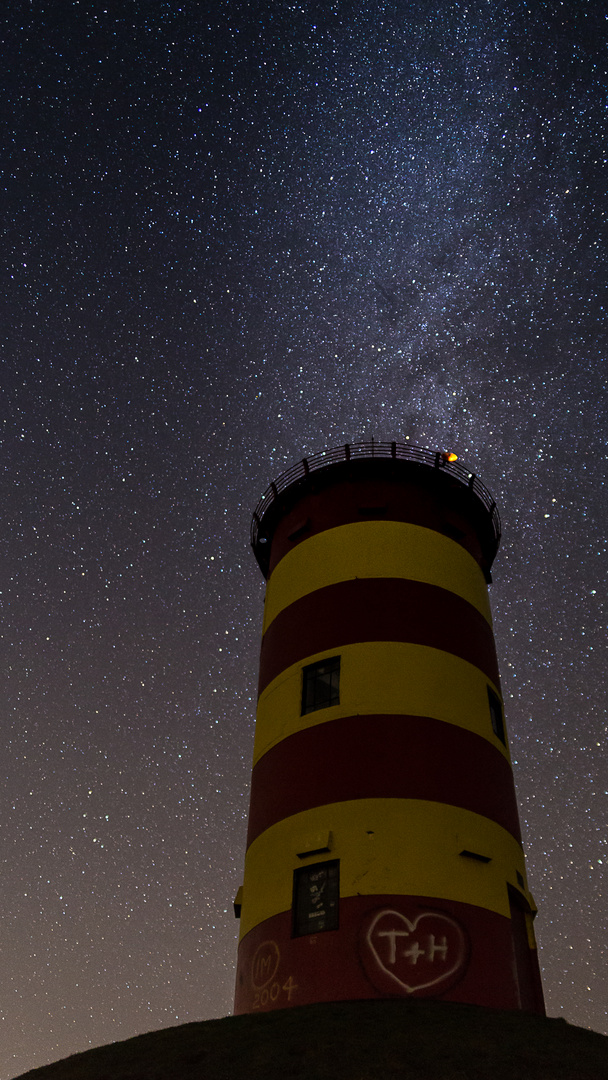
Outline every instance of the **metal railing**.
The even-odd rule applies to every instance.
[[[501,535],[500,519],[496,504],[488,490],[478,477],[458,461],[450,461],[446,453],[427,449],[408,443],[372,441],[347,444],[324,451],[303,459],[279,476],[265,491],[254,510],[251,527],[251,544],[255,547],[258,541],[260,525],[264,516],[276,498],[290,486],[316,472],[334,464],[359,459],[380,458],[411,462],[435,469],[441,469],[473,492],[486,508],[490,516],[497,545]]]

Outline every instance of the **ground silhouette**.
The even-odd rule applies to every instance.
[[[428,1000],[386,1000],[319,1004],[284,1010],[208,1021],[164,1029],[88,1051],[26,1073],[19,1080],[272,1080],[608,1080],[608,1037],[568,1024],[564,1020]]]

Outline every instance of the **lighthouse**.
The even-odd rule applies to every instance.
[[[544,1013],[533,921],[535,907],[527,882],[487,588],[500,538],[500,519],[494,500],[477,476],[450,455],[399,442],[350,444],[304,459],[269,485],[253,515],[251,545],[266,582],[258,700],[244,879],[234,904],[241,923],[234,1012],[245,1013],[330,1001],[420,997]]]

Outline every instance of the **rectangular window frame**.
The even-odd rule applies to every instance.
[[[504,713],[502,703],[498,696],[489,685],[487,688],[490,717],[493,732],[500,741],[506,746],[506,736],[504,720]]]
[[[340,664],[341,658],[339,655],[325,658],[312,664],[306,665],[302,670],[301,716],[307,715],[318,710],[340,704]],[[314,676],[329,675],[329,692],[325,690],[326,684]],[[322,670],[329,667],[329,672]]]
[[[339,929],[340,873],[340,859],[334,859],[296,868],[293,873],[292,926],[292,938],[302,937]],[[325,892],[325,896],[321,904],[311,889],[316,883],[313,878],[319,874],[324,883],[321,892]]]

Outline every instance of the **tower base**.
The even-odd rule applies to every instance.
[[[430,997],[467,1004],[544,1013],[536,950],[530,950],[524,941],[520,950],[514,949],[512,920],[471,904],[438,901],[427,897],[377,896],[342,897],[339,930],[291,937],[291,912],[286,912],[264,921],[247,934],[240,943],[235,1013],[259,1012],[339,1000]],[[506,974],[499,982],[493,976],[494,967]]]

